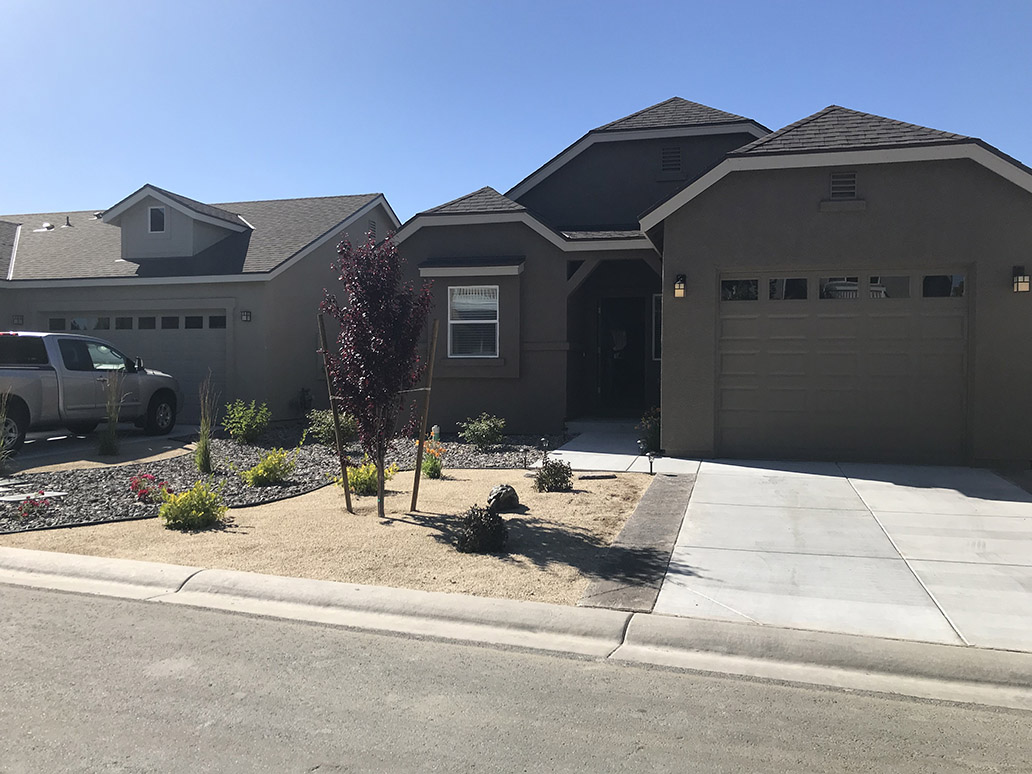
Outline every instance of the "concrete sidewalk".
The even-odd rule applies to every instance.
[[[683,668],[1032,710],[1032,654],[784,629],[743,624],[378,587],[16,549],[0,548],[0,596],[3,583],[137,600],[142,604],[176,604],[406,635],[430,636],[466,642],[555,652],[614,661]]]
[[[651,470],[648,457],[641,454],[638,444],[638,433],[635,422],[631,420],[587,420],[570,422],[567,428],[577,436],[548,455],[552,458],[567,462],[576,471],[630,472],[666,474],[696,474],[699,465],[699,461],[660,456],[654,457]]]
[[[655,611],[660,613],[910,640],[1032,651],[1032,495],[988,470],[960,468],[814,463],[725,462],[702,462]]]

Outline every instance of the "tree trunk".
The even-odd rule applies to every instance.
[[[385,449],[381,446],[377,451],[376,468],[377,466],[377,489],[378,493],[377,500],[377,509],[378,515],[381,519],[385,519],[385,506],[384,502],[385,484],[385,475],[384,471],[385,465]]]

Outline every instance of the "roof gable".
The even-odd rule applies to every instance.
[[[834,150],[903,147],[973,141],[971,137],[938,130],[832,105],[814,114],[765,136],[728,155],[737,156],[782,153],[796,153]]]
[[[517,212],[525,211],[525,207],[504,196],[488,185],[476,191],[425,211],[419,214],[465,214],[484,213]]]
[[[760,137],[769,133],[769,129],[750,119],[676,97],[672,98],[600,127],[589,132],[506,192],[506,196],[516,201],[590,147],[596,143],[695,136],[714,134],[740,133]]]
[[[593,132],[610,132],[643,129],[650,129],[697,126],[751,121],[748,118],[713,108],[678,97],[674,97],[597,128]]]
[[[206,204],[165,190],[151,184],[146,184],[104,212],[102,217],[104,222],[117,226],[124,213],[149,196],[175,208],[195,219],[235,231],[243,231],[251,227],[240,216],[219,207]]]

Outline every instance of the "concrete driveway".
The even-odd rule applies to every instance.
[[[1032,495],[990,471],[976,469],[853,464],[718,461],[701,463],[672,559],[654,610],[659,613],[992,648],[1032,651]]]

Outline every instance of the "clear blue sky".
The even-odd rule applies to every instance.
[[[415,213],[488,184],[503,192],[592,128],[676,95],[748,117],[774,129],[834,104],[980,138],[1032,165],[1032,1],[816,2],[627,2],[370,0],[366,2],[175,0],[171,2],[2,0],[0,131],[0,214],[107,208],[147,181],[207,203],[383,191],[403,221]]]

